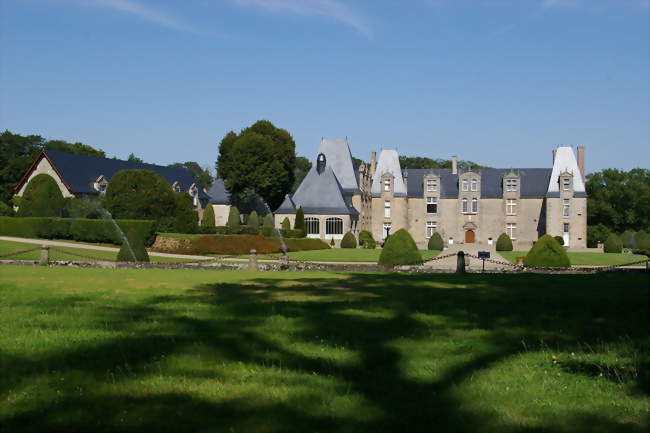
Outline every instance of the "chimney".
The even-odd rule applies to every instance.
[[[371,152],[370,172],[370,177],[374,176],[377,161],[376,160],[376,152]]]
[[[556,149],[553,149],[552,152],[552,161],[553,165],[555,163],[556,155]]]
[[[583,182],[585,181],[585,147],[583,146],[578,146],[577,149],[578,169],[579,167],[580,172]]]
[[[451,158],[452,170],[452,174],[458,174],[457,157],[458,156],[454,155]]]

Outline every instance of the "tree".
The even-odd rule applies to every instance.
[[[20,200],[17,216],[22,217],[60,217],[65,203],[65,201],[57,183],[52,177],[46,174],[38,174],[29,181]]]
[[[600,224],[593,226],[587,226],[587,246],[590,248],[596,248],[599,243],[604,243],[611,233],[611,230],[602,224]]]
[[[550,235],[543,235],[533,246],[524,259],[524,266],[529,267],[570,267],[571,265],[567,254],[564,248]]]
[[[400,229],[387,239],[379,257],[378,264],[387,266],[406,265],[417,265],[423,262],[422,257],[411,235],[404,229]]]
[[[513,246],[511,238],[505,233],[502,233],[497,240],[496,247],[496,251],[511,251],[513,250]]]
[[[428,249],[431,250],[442,251],[444,248],[444,244],[443,240],[441,236],[438,232],[435,232],[431,237],[428,242]]]
[[[70,153],[74,154],[98,157],[105,158],[106,156],[105,152],[100,149],[96,149],[88,145],[78,142],[72,143],[62,140],[50,140],[44,143],[44,148],[48,150],[52,150]]]
[[[117,172],[108,183],[105,195],[105,206],[115,219],[148,219],[159,220],[165,217],[174,217],[176,209],[176,199],[173,191],[169,184],[159,174],[146,170],[123,170]]]
[[[359,234],[359,243],[363,248],[368,249],[375,249],[376,247],[376,243],[372,235],[372,233],[366,230],[362,230]]]
[[[216,224],[215,221],[215,216],[214,209],[212,205],[213,204],[208,204],[205,209],[203,215],[202,221],[201,222],[201,226],[204,228],[214,228]]]
[[[197,186],[208,189],[213,185],[214,179],[212,175],[209,171],[207,167],[203,168],[196,162],[190,161],[182,163],[179,162],[170,164],[169,167],[179,168],[183,168],[188,170],[192,174],[196,181]]]
[[[311,168],[312,164],[308,158],[300,156],[297,156],[295,160],[294,176],[295,178],[294,183],[291,189],[291,193],[295,193],[295,192],[304,179]]]
[[[231,206],[227,222],[227,226],[234,232],[232,233],[236,233],[239,231],[241,224],[240,213],[237,207],[235,206]]]
[[[294,223],[294,228],[295,230],[299,230],[302,234],[303,236],[306,235],[306,230],[304,212],[301,207],[299,207],[296,213],[296,215]]]
[[[247,225],[256,229],[259,229],[260,224],[259,219],[257,212],[254,209],[250,214],[247,221]]]
[[[426,157],[421,157],[413,156],[415,157],[401,155],[399,158],[401,169],[417,169],[440,168],[451,168],[452,164],[451,160],[441,159],[433,159]],[[458,161],[458,166],[476,169],[489,168],[489,167],[480,165],[474,162],[461,160],[462,161]]]
[[[190,234],[198,232],[198,215],[194,208],[191,197],[188,194],[181,192],[175,194],[175,210],[174,233],[185,233]]]
[[[340,246],[341,248],[350,249],[355,249],[357,246],[357,242],[355,237],[353,233],[351,232],[347,232],[343,237]]]
[[[130,153],[127,159],[127,161],[137,163],[144,163],[144,161],[140,158],[134,155],[134,153]]]
[[[618,236],[614,233],[610,233],[604,244],[603,249],[604,253],[621,253],[623,248],[622,242]]]
[[[266,201],[271,209],[277,208],[290,191],[295,179],[295,142],[291,136],[286,130],[277,128],[269,121],[262,120],[241,131],[239,135],[230,132],[221,141],[217,163],[217,171],[224,180],[225,185],[232,195],[232,199],[236,202],[240,194],[244,194],[248,189],[252,189]]]
[[[634,240],[633,239],[635,235],[635,232],[631,230],[625,230],[620,236],[624,248],[633,248],[634,244]],[[604,240],[608,236],[604,236]],[[588,240],[589,238],[589,231],[588,233]],[[603,227],[605,226],[600,225]]]
[[[281,225],[283,231],[287,232],[291,230],[291,226],[290,221],[288,217],[285,217],[282,222]]]
[[[14,216],[15,214],[13,207],[8,205],[1,201],[0,202],[0,216]]]
[[[274,236],[276,232],[275,230],[274,219],[272,214],[267,214],[264,218],[262,230],[262,234],[265,236],[270,237]]]

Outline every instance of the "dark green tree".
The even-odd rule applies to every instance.
[[[302,234],[303,236],[306,235],[306,229],[304,211],[303,213],[302,207],[299,207],[296,213],[296,216],[294,224],[294,228],[295,230],[299,230]]]
[[[14,216],[15,214],[13,207],[1,201],[0,202],[0,216]]]
[[[288,217],[285,217],[282,222],[281,225],[283,231],[287,232],[291,230],[291,226],[290,221]]]
[[[187,193],[182,192],[178,193],[175,193],[175,209],[174,232],[190,234],[198,232],[198,215],[194,208],[191,197]]]
[[[17,216],[22,217],[60,217],[65,203],[63,196],[55,180],[50,176],[46,174],[38,174],[29,181],[21,198],[20,198]]]
[[[213,177],[207,168],[202,168],[197,162],[190,161],[182,163],[179,162],[170,164],[169,167],[180,168],[184,168],[188,170],[194,177],[198,186],[204,188],[209,189],[212,185],[214,181]]]
[[[635,232],[631,230],[626,230],[619,236],[623,244],[624,249],[625,248],[633,248],[634,246],[634,241],[633,239],[635,235]],[[601,242],[605,240],[607,236],[606,235],[602,241],[601,239]],[[588,240],[589,238],[589,231],[588,233]]]
[[[257,212],[254,210],[248,215],[247,225],[256,229],[259,229],[260,224],[259,219]]]
[[[144,162],[141,158],[136,156],[134,153],[130,153],[127,159],[127,161],[137,163],[144,163]]]
[[[343,237],[341,241],[340,247],[342,248],[349,249],[355,249],[357,246],[357,242],[355,237],[353,233],[351,232],[347,232]]]
[[[295,178],[294,183],[291,189],[291,193],[295,193],[295,192],[311,168],[312,164],[308,158],[300,156],[297,156],[295,160],[294,176]]]
[[[444,244],[443,240],[441,236],[438,232],[435,232],[431,237],[428,242],[428,249],[431,250],[442,251],[444,248]]]
[[[564,248],[550,235],[544,235],[535,243],[524,259],[524,266],[529,267],[569,267],[571,266],[569,258]]]
[[[513,246],[511,238],[505,233],[502,233],[497,240],[496,247],[496,251],[511,251],[513,250]]]
[[[231,206],[227,222],[227,226],[231,229],[234,234],[238,233],[241,225],[241,218],[239,210],[236,206]]]
[[[216,224],[215,221],[215,215],[213,206],[210,204],[208,204],[205,209],[203,215],[202,221],[201,222],[201,226],[204,228],[214,228]]]
[[[611,233],[611,230],[601,223],[597,225],[587,227],[587,246],[590,248],[596,248],[599,243],[604,243]]]
[[[610,233],[610,234],[604,243],[603,250],[606,253],[621,253],[623,248],[622,242],[618,236],[614,233]]]
[[[168,183],[159,174],[146,170],[123,170],[114,174],[107,186],[104,202],[105,206],[115,219],[148,219],[159,220],[165,217],[174,217],[176,209],[176,200],[174,192]]]
[[[45,149],[65,152],[75,154],[91,156],[105,158],[106,156],[105,152],[100,149],[96,149],[88,145],[78,142],[72,143],[62,140],[50,140],[44,143],[44,147]]]
[[[376,247],[376,243],[372,235],[372,233],[366,230],[362,230],[359,234],[359,243],[363,248],[368,249],[375,249]]]
[[[422,257],[411,235],[404,229],[400,229],[387,239],[379,257],[378,264],[387,266],[406,265],[417,265],[423,262]]]

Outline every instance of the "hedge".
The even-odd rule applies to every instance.
[[[615,233],[611,233],[606,240],[604,244],[603,249],[604,253],[622,253],[623,245],[619,237]]]
[[[166,252],[186,254],[222,254],[233,255],[248,254],[254,248],[259,254],[276,253],[281,251],[281,244],[279,239],[256,235],[207,235],[203,236],[183,238],[189,240],[190,248],[185,248],[181,251],[164,251]],[[285,244],[288,250],[293,252],[298,251],[308,250],[329,249],[330,247],[324,242],[319,239],[311,239],[300,238],[296,239],[286,239]]]
[[[17,215],[21,217],[60,217],[65,203],[62,193],[54,178],[46,174],[38,174],[29,181],[21,198]]]
[[[401,229],[389,236],[379,257],[378,264],[387,266],[404,265],[414,265],[423,263],[422,257],[411,235],[405,229]]]
[[[355,249],[357,246],[357,242],[355,237],[353,233],[351,232],[347,232],[343,237],[341,242],[340,245],[341,248],[350,249]]]
[[[304,238],[292,238],[290,239],[285,239],[285,245],[287,246],[288,250],[292,252],[299,251],[314,250],[329,249],[332,248],[325,242],[320,239]]]
[[[564,246],[564,240],[562,236],[554,236],[554,238],[558,243],[560,246]]]
[[[505,233],[502,233],[497,240],[496,245],[496,251],[513,251],[513,246],[511,238]]]
[[[123,242],[117,256],[117,261],[128,262],[149,262],[150,260],[140,233],[134,230],[129,230],[126,236],[127,242]]]
[[[564,248],[560,246],[556,239],[549,235],[544,235],[536,242],[532,248],[524,258],[524,266],[529,267],[569,267],[571,266],[569,258]]]
[[[435,232],[430,238],[428,242],[428,250],[432,250],[441,251],[444,249],[444,243],[441,236],[438,232]]]
[[[376,247],[376,243],[373,237],[371,232],[366,230],[362,230],[359,234],[359,244],[362,248],[367,249],[375,249]]]
[[[122,238],[115,227],[116,223],[123,232],[135,231],[143,240],[146,246],[152,244],[155,239],[156,222],[149,220],[115,220],[115,224],[112,220],[64,218],[50,218],[28,217],[24,218],[14,217],[0,217],[0,235],[30,238],[61,239],[72,239],[77,241],[122,244]]]
[[[3,202],[0,201],[0,216],[14,216],[15,213],[12,207]]]

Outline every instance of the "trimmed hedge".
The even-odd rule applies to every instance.
[[[279,239],[256,235],[206,235],[204,236],[183,238],[189,242],[190,247],[177,251],[164,251],[166,252],[186,254],[226,254],[231,255],[248,254],[253,249],[262,254],[281,252],[281,244]],[[285,244],[289,251],[295,252],[296,251],[326,249],[330,248],[327,244],[319,239],[312,239],[298,238],[296,239],[286,239]]]
[[[239,234],[256,235],[258,235],[260,230],[258,225],[244,225],[246,226],[241,226],[239,230]]]
[[[39,174],[30,180],[20,200],[17,215],[21,217],[60,217],[65,203],[62,193],[54,178],[46,174]]]
[[[129,242],[123,242],[117,256],[117,261],[128,262],[149,262],[150,259],[141,236],[137,231],[131,230],[125,235]]]
[[[340,248],[353,249],[357,248],[357,242],[355,236],[351,233],[353,232],[347,232],[342,239],[340,246]]]
[[[303,238],[294,238],[290,239],[285,239],[285,244],[290,252],[312,250],[330,249],[331,247],[326,243],[319,239]]]
[[[116,223],[124,233],[134,231],[142,238],[146,246],[152,244],[155,238],[156,221],[143,220],[117,220],[113,221],[109,220],[62,218],[48,218],[28,217],[24,218],[10,217],[0,217],[0,235],[30,238],[61,239],[71,239],[84,242],[91,242],[112,243],[118,245],[122,244],[122,238],[115,227]]]
[[[502,233],[497,240],[496,247],[496,251],[513,251],[513,246],[511,238],[505,233]]]
[[[305,233],[303,231],[294,229],[287,230],[281,229],[281,233],[284,238],[303,238],[305,237]]]
[[[543,235],[533,246],[524,259],[524,266],[529,267],[552,267],[565,268],[571,266],[569,258],[564,248],[550,235]]]
[[[247,224],[247,225],[256,229],[256,230],[259,228],[260,224],[259,218],[257,213],[254,209],[248,217]]]
[[[435,232],[431,237],[428,242],[428,250],[432,250],[441,251],[444,249],[444,243],[441,236],[438,232]]]
[[[564,246],[564,240],[562,236],[554,236],[554,238],[558,243],[560,246]]]
[[[619,237],[615,233],[611,233],[606,240],[604,244],[603,249],[604,253],[622,253],[623,245]]]
[[[379,258],[378,264],[387,266],[404,265],[417,265],[423,262],[422,257],[411,235],[404,229],[400,229],[389,237],[386,241]]]
[[[282,222],[281,225],[282,230],[286,232],[290,231],[291,229],[291,225],[290,221],[288,217],[285,217]]]

